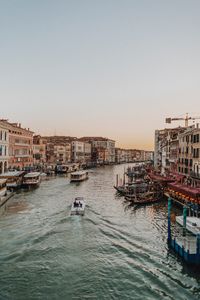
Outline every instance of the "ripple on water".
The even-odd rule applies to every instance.
[[[104,168],[99,168],[90,173],[89,180],[78,185],[70,184],[68,178],[62,176],[42,183],[40,188],[36,190],[17,194],[13,199],[12,203],[20,209],[11,208],[0,218],[0,299],[4,300],[51,299],[124,299],[143,299],[181,299],[200,299],[200,287],[199,272],[190,272],[175,255],[169,251],[166,243],[167,223],[167,214],[166,203],[157,204],[146,207],[133,207],[116,195],[113,186],[117,173],[123,172],[124,166],[109,166]],[[87,203],[85,217],[70,216],[70,207],[73,199],[78,196],[85,196]]]

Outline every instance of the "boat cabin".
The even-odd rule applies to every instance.
[[[23,177],[25,173],[24,171],[18,171],[14,170],[16,171],[10,171],[0,175],[0,179],[7,179],[7,187],[8,189],[12,189],[21,187],[23,181]]]
[[[28,173],[24,176],[23,183],[24,186],[35,186],[39,185],[41,181],[40,172],[30,172],[32,173]]]
[[[88,179],[88,172],[86,171],[79,171],[71,173],[71,182],[78,182],[83,181],[87,179]]]

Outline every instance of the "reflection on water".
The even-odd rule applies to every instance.
[[[166,241],[167,235],[167,210],[166,201],[143,207],[135,207],[116,195],[113,187],[117,173],[123,173],[124,166],[108,166],[91,171],[89,180],[78,184],[70,184],[68,177],[58,177],[41,183],[40,188],[15,195],[4,214],[0,219],[0,299],[140,299],[200,299],[199,273],[197,270],[188,269],[168,248]],[[70,207],[74,198],[79,196],[85,197],[87,205],[84,217],[76,216],[70,216]]]

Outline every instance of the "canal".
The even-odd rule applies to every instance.
[[[200,272],[188,268],[168,249],[166,241],[167,233],[167,208],[165,202],[135,209],[116,195],[113,186],[117,173],[123,173],[124,165],[108,166],[91,170],[87,181],[78,184],[70,183],[67,177],[58,177],[42,182],[39,188],[32,191],[21,191],[12,198],[5,212],[0,218],[0,300],[55,299],[144,299],[200,299]],[[84,196],[87,202],[85,217],[70,216],[70,206],[75,196]]]

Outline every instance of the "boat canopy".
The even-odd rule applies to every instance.
[[[187,196],[194,197],[199,197],[200,195],[200,188],[195,188],[176,183],[170,183],[169,182],[168,187],[180,193],[186,194]]]
[[[28,178],[39,177],[40,176],[40,172],[30,172],[32,173],[27,173],[24,177],[24,178]]]
[[[5,179],[0,179],[0,185],[2,185],[6,183],[8,181]]]
[[[77,171],[70,174],[73,175],[81,175],[79,176],[84,175],[88,173],[85,171]]]
[[[10,171],[12,172],[7,172],[0,175],[0,178],[4,178],[15,177],[20,177],[21,176],[26,172],[22,171]]]

